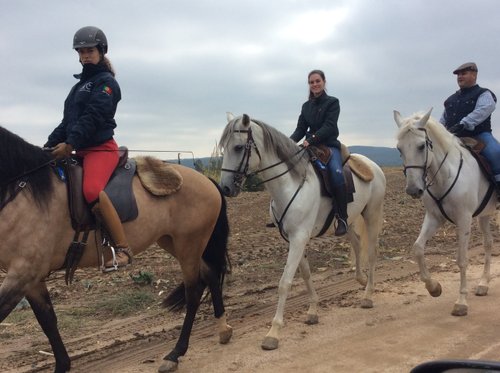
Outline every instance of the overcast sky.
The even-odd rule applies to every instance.
[[[475,61],[479,68],[478,83],[500,95],[500,3],[496,0],[248,0],[181,1],[69,0],[0,0],[0,39],[1,55],[0,124],[36,145],[44,145],[47,136],[62,118],[63,102],[75,81],[72,75],[81,71],[76,52],[72,50],[72,39],[76,30],[87,25],[99,26],[105,33],[109,44],[108,56],[115,67],[122,94],[116,117],[118,125],[115,136],[118,143],[133,150],[190,151],[197,157],[210,156],[226,123],[226,111],[243,114],[262,120],[288,135],[294,130],[302,103],[308,98],[307,75],[311,69],[321,69],[326,73],[328,93],[340,99],[340,140],[347,145],[395,146],[396,127],[392,110],[397,109],[405,116],[434,107],[433,116],[440,118],[443,100],[457,89],[453,69],[464,62]],[[493,125],[500,128],[500,113],[494,113]],[[161,155],[165,159],[176,158],[177,154]]]

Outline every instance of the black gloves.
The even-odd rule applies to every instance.
[[[457,134],[465,130],[465,128],[464,124],[460,123],[458,123],[448,128],[448,131],[456,135]]]

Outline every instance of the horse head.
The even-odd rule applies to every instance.
[[[247,114],[237,117],[228,111],[227,116],[228,123],[224,130],[219,144],[223,150],[223,159],[221,171],[221,180],[220,184],[225,195],[233,197],[239,194],[245,180],[250,174],[250,173],[258,168],[261,161],[261,155],[258,144],[255,140],[254,136],[261,138],[260,134],[261,132],[260,127],[255,124]]]
[[[309,165],[309,155],[291,139],[276,129],[260,120],[252,119],[246,114],[236,118],[232,113],[227,113],[228,123],[223,132],[219,145],[223,151],[223,159],[221,173],[221,186],[227,196],[236,196],[240,191],[244,181],[247,177],[258,175],[264,179],[259,184],[267,183],[286,175],[302,180],[306,169]]]
[[[426,180],[428,169],[430,165],[432,153],[432,144],[427,135],[427,126],[429,122],[432,108],[425,114],[416,114],[404,119],[398,111],[394,110],[394,119],[399,129],[397,137],[397,147],[403,162],[404,172],[406,179],[406,193],[415,198],[421,198],[426,188]]]

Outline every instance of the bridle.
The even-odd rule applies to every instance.
[[[305,148],[301,148],[287,159],[283,160],[264,168],[249,173],[248,171],[250,158],[252,154],[252,148],[256,153],[261,161],[262,158],[260,152],[254,140],[251,127],[247,129],[237,130],[232,131],[235,133],[247,133],[247,139],[245,145],[245,149],[241,160],[236,170],[221,168],[222,171],[234,173],[233,183],[236,188],[241,189],[242,185],[243,179],[251,177],[284,163],[305,151]],[[287,173],[294,168],[297,162],[293,162],[285,171],[277,175],[256,184],[257,186],[278,178]]]
[[[438,198],[430,191],[429,187],[432,186],[437,175],[442,167],[448,156],[449,153],[448,150],[440,163],[438,168],[430,180],[431,181],[427,181],[428,175],[428,171],[430,167],[428,164],[429,155],[429,151],[432,151],[432,142],[429,138],[427,132],[425,128],[419,128],[418,130],[424,131],[425,135],[425,149],[426,147],[425,163],[422,165],[408,165],[410,166],[403,165],[403,172],[406,178],[406,170],[412,168],[422,169],[423,171],[422,179],[424,184],[424,189],[429,195],[436,203],[443,216],[449,221],[454,224],[456,223],[446,214],[442,204],[444,199],[451,191],[455,185],[459,177],[463,164],[463,155],[460,151],[460,160],[457,172],[455,178],[450,186],[444,194],[439,198]],[[484,207],[483,202],[475,213],[474,216],[480,213]]]
[[[429,151],[433,151],[433,146],[432,142],[429,138],[425,129],[418,129],[425,132],[425,160],[423,164],[421,165],[407,165],[403,164],[403,173],[406,178],[407,176],[407,170],[410,169],[420,169],[423,171],[422,178],[423,181],[425,186],[425,189],[427,189],[428,185],[426,185],[426,181],[428,173],[429,167],[428,163],[429,157]]]
[[[253,138],[251,127],[247,130],[233,130],[237,133],[247,133],[247,140],[245,144],[245,151],[239,165],[237,170],[222,168],[221,171],[224,171],[234,173],[233,184],[237,189],[241,189],[243,179],[247,178],[273,168],[288,161],[301,153],[304,156],[306,148],[302,147],[288,158],[280,161],[267,167],[248,173],[249,161],[251,154],[253,148],[261,160],[261,156],[257,146]],[[290,207],[305,183],[306,175],[303,175],[302,180],[291,198],[288,202],[280,218],[278,218],[273,208],[272,211],[281,235],[288,243],[288,239],[283,228],[283,221]],[[278,178],[284,175],[294,168],[298,162],[293,162],[290,167],[289,165],[285,171],[268,179],[267,179],[256,184],[257,186]]]
[[[424,190],[428,190],[429,187],[432,186],[437,175],[444,164],[448,156],[449,152],[447,152],[441,161],[438,168],[430,180],[428,182],[428,172],[431,165],[428,165],[429,159],[429,152],[433,152],[433,144],[429,137],[425,128],[420,128],[417,130],[423,131],[425,135],[425,160],[423,165],[407,165],[403,164],[403,171],[405,178],[407,175],[407,169],[413,169],[411,168],[420,169],[423,171],[422,176],[422,180],[424,184]],[[463,162],[462,154],[460,152],[460,163],[459,170],[455,179],[455,180],[450,189],[454,186],[460,172]]]

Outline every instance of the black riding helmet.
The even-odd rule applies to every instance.
[[[73,49],[76,49],[86,47],[97,47],[101,50],[103,54],[106,54],[108,49],[108,45],[106,37],[102,30],[96,27],[92,26],[88,26],[80,28],[75,34],[73,41]]]

